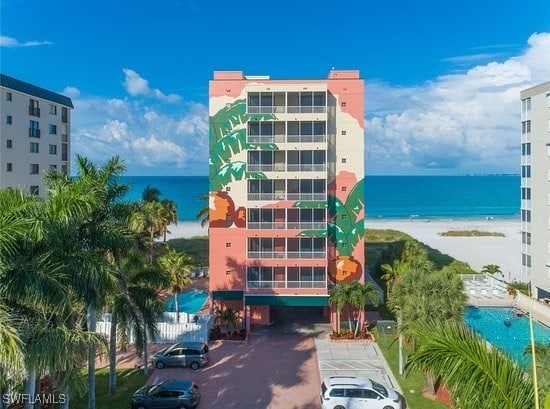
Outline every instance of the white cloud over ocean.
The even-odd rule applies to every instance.
[[[75,107],[72,119],[72,153],[83,155],[100,164],[112,156],[119,155],[124,161],[128,169],[127,174],[161,175],[206,174],[208,157],[208,118],[207,109],[204,105],[191,102],[181,102],[182,98],[173,94],[165,94],[158,90],[150,88],[147,81],[132,70],[124,69],[125,79],[123,85],[128,94],[125,98],[106,98],[82,95],[78,89],[72,87],[66,89],[66,94],[71,96]]]
[[[519,167],[520,91],[531,86],[550,80],[550,32],[531,35],[524,51],[519,55],[500,61],[494,61],[474,67],[464,72],[441,76],[427,83],[414,87],[406,88],[375,81],[367,81],[366,161],[367,173],[384,174],[419,174],[502,173],[517,173]]]
[[[27,47],[45,45],[52,45],[53,43],[49,41],[20,41],[14,38],[6,36],[0,36],[0,47],[12,48],[19,47]]]

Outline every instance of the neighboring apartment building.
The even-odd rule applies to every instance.
[[[550,82],[545,82],[521,92],[521,210],[522,232],[522,259],[523,273],[531,282],[532,293],[533,297],[540,298],[550,297]]]
[[[364,83],[357,71],[331,70],[327,79],[295,80],[272,80],[267,76],[245,76],[239,71],[216,71],[209,90],[210,140],[210,226],[209,230],[210,260],[210,291],[215,308],[231,307],[242,313],[249,330],[251,324],[270,324],[276,308],[307,307],[326,316],[331,313],[328,304],[328,288],[336,282],[364,279]]]
[[[67,97],[8,76],[0,73],[0,111],[1,115],[0,138],[0,187],[14,187],[23,189],[27,193],[44,196],[45,190],[42,178],[45,171],[50,170],[56,170],[68,174],[70,170],[70,111],[73,107],[71,99]]]

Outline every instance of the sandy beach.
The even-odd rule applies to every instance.
[[[479,271],[486,265],[491,264],[499,265],[504,274],[504,279],[508,281],[515,279],[519,281],[529,281],[521,272],[521,224],[519,220],[513,219],[470,220],[462,219],[423,220],[419,219],[379,220],[367,219],[365,227],[375,229],[392,229],[402,231],[431,247],[462,261],[467,262],[474,270]],[[168,239],[183,237],[208,236],[208,228],[200,226],[199,222],[180,222],[176,225],[170,225]],[[502,233],[505,237],[446,237],[439,234],[450,230],[476,230]]]

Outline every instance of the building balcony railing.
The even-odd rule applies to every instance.
[[[61,136],[62,142],[63,142],[67,143],[68,141],[68,135],[66,134],[62,134]]]
[[[286,113],[285,106],[250,106],[250,104],[247,108],[247,112],[250,113]]]
[[[290,143],[314,142],[326,142],[327,140],[326,134],[323,134],[319,135],[287,135],[287,142]]]
[[[247,135],[247,142],[252,143],[284,143],[285,141],[285,136],[283,135]]]
[[[40,108],[32,106],[29,106],[29,115],[32,116],[40,117]]]
[[[300,171],[304,172],[313,171],[326,171],[326,164],[287,164],[287,171]]]
[[[326,259],[327,255],[326,251],[287,251],[289,252],[281,251],[248,251],[247,256],[248,259]]]
[[[285,171],[285,165],[281,163],[282,164],[247,164],[247,170],[250,171],[275,172],[273,171],[280,172]]]
[[[40,129],[36,128],[29,128],[29,137],[38,138],[40,138],[41,134]]]
[[[327,225],[326,222],[319,221],[317,222],[286,222],[282,221],[278,222],[253,222],[247,221],[247,229],[274,229],[281,230],[285,229],[290,230],[311,230],[315,229],[320,230],[326,229]]]
[[[288,106],[287,108],[287,112],[290,113],[325,113],[326,111],[326,106]]]
[[[268,193],[248,193],[247,200],[252,201],[262,201],[285,200],[316,200],[323,201],[328,199],[326,193]]]
[[[251,289],[264,288],[327,288],[327,284],[326,280],[320,281],[267,281],[263,280],[253,281],[249,280],[247,283],[247,288]]]
[[[326,193],[287,193],[287,200],[327,200],[327,197]]]

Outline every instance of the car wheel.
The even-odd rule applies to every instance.
[[[147,409],[145,406],[141,405],[139,406],[138,406],[134,409]]]
[[[161,369],[165,367],[165,363],[162,361],[157,361],[155,365],[157,367],[155,368]]]
[[[345,407],[341,405],[338,405],[333,408],[334,409],[346,409]]]
[[[195,361],[196,362],[192,362],[190,366],[193,370],[198,370],[200,368],[200,364],[199,363]]]
[[[392,406],[386,406],[382,409],[396,409]]]

